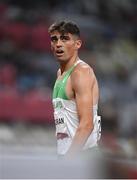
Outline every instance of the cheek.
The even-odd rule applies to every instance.
[[[70,53],[75,51],[75,47],[74,44],[70,44],[67,46],[66,47],[67,52],[69,52]]]

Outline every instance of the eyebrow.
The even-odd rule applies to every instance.
[[[58,39],[58,36],[54,35],[50,37],[51,41],[60,39],[63,40],[63,39],[68,40],[70,39],[69,35],[68,35],[62,34],[64,35],[60,35]]]
[[[65,40],[69,40],[70,39],[69,35],[61,35],[60,38],[63,39],[64,37]]]
[[[51,40],[57,40],[58,39],[57,36],[51,36],[51,38],[50,36]]]

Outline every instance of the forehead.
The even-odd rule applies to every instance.
[[[74,36],[70,33],[63,33],[56,31],[52,31],[54,32],[50,33],[50,36],[58,36],[58,37],[62,35],[63,35],[71,37]]]

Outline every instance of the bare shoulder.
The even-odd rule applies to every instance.
[[[71,79],[72,87],[75,91],[80,92],[78,91],[82,92],[82,91],[84,92],[89,90],[93,88],[96,81],[96,78],[93,70],[87,63],[83,62],[82,62],[78,64],[75,68],[71,75]]]
[[[86,79],[90,79],[90,82],[92,79],[92,82],[95,78],[95,75],[93,70],[92,67],[91,67],[86,63],[83,61],[79,63],[75,68],[72,74],[72,79],[77,80],[81,78],[83,79],[83,77],[86,81]]]

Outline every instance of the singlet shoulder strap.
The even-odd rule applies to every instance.
[[[67,99],[68,100],[69,99],[66,94],[65,88],[66,86],[67,80],[71,74],[73,70],[76,66],[78,64],[82,61],[78,60],[74,65],[73,63],[73,66],[68,69],[68,70],[64,75],[64,77],[60,80],[56,80],[54,87],[53,94],[53,99],[59,97],[63,99]]]
[[[76,62],[66,73],[63,79],[65,80],[69,79],[68,78],[71,74],[73,70],[79,63],[84,62],[81,60],[80,60],[76,61]]]

